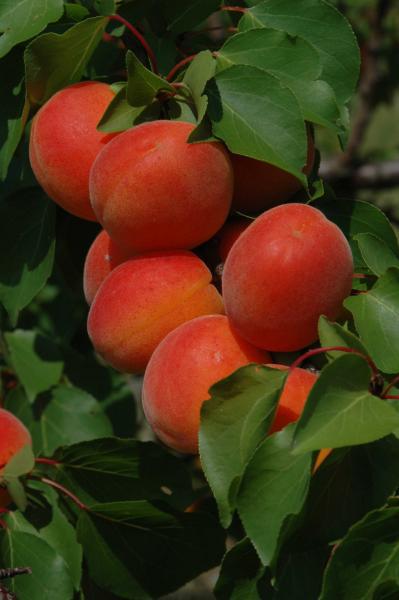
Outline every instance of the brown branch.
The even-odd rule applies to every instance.
[[[399,186],[399,160],[392,160],[366,164],[358,166],[343,165],[341,161],[337,160],[331,160],[320,163],[319,175],[334,187],[361,189],[377,189],[390,188]]]

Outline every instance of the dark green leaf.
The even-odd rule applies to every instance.
[[[399,508],[386,508],[370,513],[361,521],[352,526],[345,538],[338,544],[326,569],[321,600],[335,600],[339,598],[343,600],[374,600],[385,583],[394,583],[399,586],[399,574],[398,570],[399,554]]]
[[[307,146],[305,126],[299,105],[293,93],[279,82],[277,78],[258,68],[241,65],[235,65],[217,74],[207,87],[209,102],[209,114],[215,135],[223,140],[232,152],[269,162],[295,175],[306,185],[306,178],[301,171],[306,161],[306,150]]]
[[[359,234],[354,238],[358,243],[360,251],[364,261],[371,271],[377,275],[383,275],[389,267],[399,267],[399,251],[395,253],[392,250],[383,240],[372,234],[368,233],[362,233],[364,234]]]
[[[118,92],[107,108],[97,127],[101,132],[110,133],[123,131],[133,126],[136,119],[145,110],[145,106],[134,107],[127,102],[126,95],[126,88],[124,87]]]
[[[164,79],[146,68],[132,51],[128,51],[126,58],[126,62],[128,73],[128,81],[126,91],[126,98],[128,103],[133,107],[142,109],[151,103],[159,91],[166,91],[173,92],[174,88]]]
[[[58,21],[61,17],[63,13],[63,4],[62,0],[35,0],[32,2],[26,2],[26,0],[2,0],[0,7],[0,48],[0,57],[2,57],[10,51],[12,47],[21,42],[33,37],[39,33],[51,22]]]
[[[394,231],[387,218],[382,211],[375,206],[366,202],[342,199],[331,199],[326,197],[311,204],[319,209],[332,221],[338,225],[345,235],[350,243],[355,263],[355,270],[362,270],[365,266],[363,259],[359,251],[358,244],[354,238],[361,233],[370,233],[383,240],[394,253],[398,253],[398,242]]]
[[[201,463],[218,505],[221,522],[226,527],[230,524],[235,505],[237,491],[244,471],[256,447],[265,436],[273,418],[280,392],[287,376],[287,372],[260,366],[251,365],[242,368],[221,382],[213,386],[210,391],[211,399],[203,404],[201,414],[201,426],[199,436]]]
[[[59,382],[63,368],[63,364],[60,353],[56,345],[49,339],[33,331],[16,330],[5,334],[5,339],[8,347],[10,362],[26,392],[31,403],[39,393],[47,390]]]
[[[91,506],[91,513],[81,511],[78,522],[78,538],[83,545],[91,576],[98,585],[124,598],[135,600],[139,598],[156,597],[174,590],[197,575],[220,563],[224,550],[224,532],[212,518],[204,514],[183,514],[175,516],[162,512],[145,501],[127,501]],[[99,552],[106,559],[98,562]]]
[[[355,349],[367,355],[367,351],[357,336],[341,325],[337,323],[331,322],[325,317],[321,315],[318,325],[318,329],[320,344],[323,347],[338,346]],[[332,351],[327,354],[333,359],[336,358],[343,353],[339,351]]]
[[[381,370],[386,373],[395,373],[399,371],[399,269],[391,268],[376,283],[372,289],[367,292],[346,299],[344,304],[353,314],[357,331],[369,354]]]
[[[80,81],[83,73],[93,53],[101,39],[109,19],[102,17],[93,17],[78,23],[62,34],[48,33],[41,35],[30,43],[25,50],[25,62],[26,84],[29,101],[34,105],[42,104],[51,97],[54,93],[70,84]]]
[[[274,559],[278,547],[282,540],[282,533],[283,529],[291,519],[301,511],[306,498],[310,479],[311,454],[295,456],[291,450],[293,431],[292,424],[280,432],[272,435],[264,440],[255,452],[244,474],[237,498],[238,511],[245,530],[256,549],[263,564],[270,565]]]
[[[55,205],[50,201],[45,199],[41,191],[27,190],[0,203],[0,301],[5,307],[14,323],[17,319],[19,311],[26,306],[42,288],[50,275],[53,267],[55,244],[54,236],[55,216]]]
[[[383,437],[395,430],[399,424],[399,414],[389,405],[369,392],[369,387],[371,376],[370,367],[364,359],[356,355],[346,354],[339,357],[324,368],[314,385],[309,395],[306,405],[296,426],[294,441],[295,445],[294,450],[295,454],[323,448],[334,448],[367,443]]]
[[[117,11],[116,6],[115,0],[94,0],[94,6],[98,13],[99,14],[104,16],[113,14]]]
[[[348,22],[343,15],[323,0],[303,0],[299,2],[295,0],[269,0],[259,4],[244,15],[239,25],[241,31],[264,26],[282,30],[293,36],[297,35],[302,37],[315,47],[319,53],[322,66],[321,78],[333,88],[340,103],[347,103],[354,91],[358,76],[360,63],[358,46],[353,32]]]
[[[182,81],[190,90],[197,112],[198,120],[201,121],[206,111],[207,105],[202,104],[207,100],[203,95],[207,82],[215,75],[216,62],[209,50],[206,50],[199,53],[191,63],[185,73]]]
[[[73,596],[73,584],[66,564],[60,556],[47,542],[32,534],[13,530],[9,527],[6,531],[0,532],[0,565],[4,568],[28,566],[32,569],[32,575],[20,576],[9,581],[8,586],[21,600],[25,598],[31,600],[70,600]]]
[[[81,500],[87,503],[145,499],[162,501],[178,508],[186,508],[194,499],[189,475],[183,463],[156,444],[139,442],[135,440],[108,438],[77,444],[58,450],[54,457],[62,464],[57,468],[57,480],[66,485],[79,496]]]
[[[279,557],[281,560],[281,565],[279,565],[275,579],[276,592],[273,596],[273,600],[318,600],[321,587],[323,572],[330,553],[330,548],[327,546],[320,546],[314,545],[303,549],[297,546],[289,553]]]
[[[112,427],[101,406],[94,398],[82,390],[74,387],[58,386],[51,391],[46,399],[46,405],[40,415],[40,419],[34,423],[32,430],[33,439],[36,452],[40,454],[51,455],[57,447],[67,444],[71,444],[107,436],[112,434]]]
[[[209,16],[213,12],[218,10],[220,5],[220,0],[166,0],[165,5],[165,15],[168,25],[168,30],[172,31],[175,33],[181,33],[194,28]]]
[[[254,548],[248,538],[244,538],[229,550],[224,557],[221,567],[219,577],[214,590],[215,595],[218,600],[256,600],[261,597],[258,593],[257,587],[258,582],[264,571]]]

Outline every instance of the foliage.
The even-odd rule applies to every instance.
[[[32,433],[35,462],[25,448],[0,474],[13,499],[12,510],[0,515],[0,568],[30,565],[34,575],[15,578],[7,584],[20,600],[127,599],[156,598],[173,591],[209,569],[221,565],[214,593],[219,599],[263,598],[305,600],[396,598],[399,590],[398,549],[399,415],[396,403],[382,394],[399,370],[399,248],[395,232],[385,215],[370,203],[336,197],[313,172],[309,185],[302,171],[307,151],[307,122],[326,130],[344,145],[350,133],[349,110],[359,73],[359,47],[348,20],[325,0],[272,0],[240,2],[239,11],[222,11],[215,0],[171,0],[35,2],[0,1],[0,70],[2,77],[0,135],[0,346],[1,404],[20,418]],[[175,455],[148,439],[137,398],[138,381],[111,370],[94,355],[85,330],[86,308],[81,287],[82,260],[98,228],[68,215],[52,203],[37,185],[29,166],[27,145],[31,120],[41,105],[65,85],[93,78],[113,84],[116,94],[97,126],[104,133],[123,131],[136,124],[160,118],[190,121],[196,125],[191,142],[220,138],[232,152],[271,163],[299,178],[306,188],[297,194],[298,201],[311,202],[342,229],[352,248],[356,270],[355,293],[345,301],[345,314],[339,324],[319,319],[320,345],[353,348],[363,355],[335,351],[311,363],[322,370],[298,423],[266,438],[287,373],[250,364],[211,388],[211,399],[203,405],[200,435],[200,460]],[[135,24],[154,50],[158,71],[127,27],[109,17],[115,12]],[[315,468],[318,450],[332,448],[327,459]],[[196,59],[177,65],[184,54],[196,54]],[[213,14],[218,13],[218,33],[213,32]],[[397,395],[394,383],[388,395]]]

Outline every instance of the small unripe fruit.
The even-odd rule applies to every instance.
[[[122,263],[131,258],[132,253],[120,248],[109,236],[105,230],[102,230],[97,236],[90,247],[85,260],[83,275],[83,287],[86,300],[89,305],[91,304],[97,291],[101,284],[110,272]]]
[[[210,397],[208,390],[213,384],[229,375],[237,369],[252,362],[261,363],[269,361],[270,356],[247,343],[234,331],[226,317],[218,315],[210,315],[194,319],[182,325],[170,333],[156,349],[145,372],[143,387],[143,407],[146,417],[157,436],[168,446],[183,453],[198,453],[198,435],[200,423],[200,409],[203,402]]]
[[[223,224],[229,213],[233,189],[233,174],[228,154],[223,145],[218,142],[189,144],[187,139],[194,126],[190,123],[164,120],[141,124],[121,134],[105,147],[94,163],[90,177],[90,192],[92,205],[98,220],[119,245],[136,252],[159,250],[194,248],[212,237]]]
[[[226,313],[239,334],[254,345],[272,351],[295,351],[317,340],[317,325],[321,314],[333,321],[340,313],[343,300],[351,291],[353,271],[353,260],[349,244],[340,229],[318,210],[306,204],[287,204],[270,209],[257,218],[238,239],[230,251],[224,267],[222,284]]]
[[[67,211],[78,217],[90,220],[96,220],[89,200],[89,174],[93,163],[100,150],[117,134],[106,134],[96,129],[97,125],[106,109],[114,97],[111,87],[103,83],[88,81],[69,86],[58,92],[47,101],[34,117],[32,123],[29,152],[32,169],[38,181],[50,198]]]
[[[154,350],[167,334],[181,324],[199,315],[223,312],[223,304],[221,296],[211,283],[212,275],[204,263],[189,251],[165,251],[144,254],[133,258],[120,265],[109,274],[100,287],[91,306],[88,318],[88,333],[96,350],[106,361],[117,369],[124,372],[139,373],[144,370]]]

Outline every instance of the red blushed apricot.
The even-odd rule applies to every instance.
[[[0,475],[2,470],[12,457],[20,451],[25,445],[32,444],[31,434],[19,419],[7,410],[0,408]],[[8,491],[4,488],[0,487],[0,507],[6,507],[11,501]]]
[[[221,143],[209,142],[190,144],[186,141],[194,126],[189,123],[164,120],[141,124],[121,134],[105,147],[94,163],[90,177],[90,190],[92,206],[99,221],[118,244],[136,252],[169,249],[189,249],[199,245],[213,236],[227,218],[231,203],[233,188],[233,173],[227,151]]]
[[[86,300],[90,306],[98,289],[108,274],[115,268],[122,263],[131,258],[132,253],[122,249],[111,239],[106,231],[102,230],[97,236],[90,247],[86,257],[83,273],[83,287]]]
[[[252,222],[250,219],[243,219],[235,219],[228,222],[224,225],[220,231],[217,236],[219,239],[218,252],[221,259],[224,263],[231,248],[235,242],[241,234]]]
[[[287,201],[292,196],[301,189],[302,184],[295,176],[269,163],[236,154],[230,154],[234,173],[234,182],[233,209],[248,213],[257,213]],[[308,143],[307,162],[302,171],[308,176],[311,172],[314,165],[315,149],[312,136],[308,133]]]
[[[299,368],[295,368],[289,373],[280,397],[278,406],[274,420],[269,433],[273,433],[279,431],[291,422],[295,422],[300,416],[305,405],[310,392],[317,378],[316,374],[305,369]],[[268,364],[269,367],[282,370],[288,370],[288,366],[277,364]]]
[[[39,183],[51,199],[73,215],[90,220],[96,220],[89,200],[89,173],[95,158],[100,151],[116,134],[108,135],[98,131],[96,127],[107,107],[114,97],[112,89],[104,83],[87,81],[69,86],[58,92],[47,101],[34,117],[31,131],[29,152],[32,169]]]
[[[138,373],[144,371],[152,353],[165,336],[179,325],[199,315],[224,312],[222,298],[214,286],[210,284],[212,276],[205,264],[189,251],[165,251],[144,254],[133,258],[120,265],[109,274],[100,287],[91,306],[88,318],[88,333],[97,352],[109,363],[122,372]]]
[[[271,359],[269,355],[253,347],[238,336],[225,316],[210,315],[194,319],[182,325],[169,334],[156,349],[145,372],[143,387],[143,407],[147,420],[160,440],[173,449],[185,453],[198,453],[198,435],[200,423],[200,409],[203,402],[210,397],[208,391],[213,384],[229,375],[237,369],[252,362],[263,363]]]
[[[230,251],[224,267],[222,283],[226,313],[239,334],[256,346],[272,351],[295,351],[317,340],[317,326],[320,315],[324,315],[333,321],[340,313],[343,300],[350,292],[352,284],[353,260],[349,245],[341,230],[318,210],[308,205],[293,203],[272,208],[257,218],[238,239]]]

